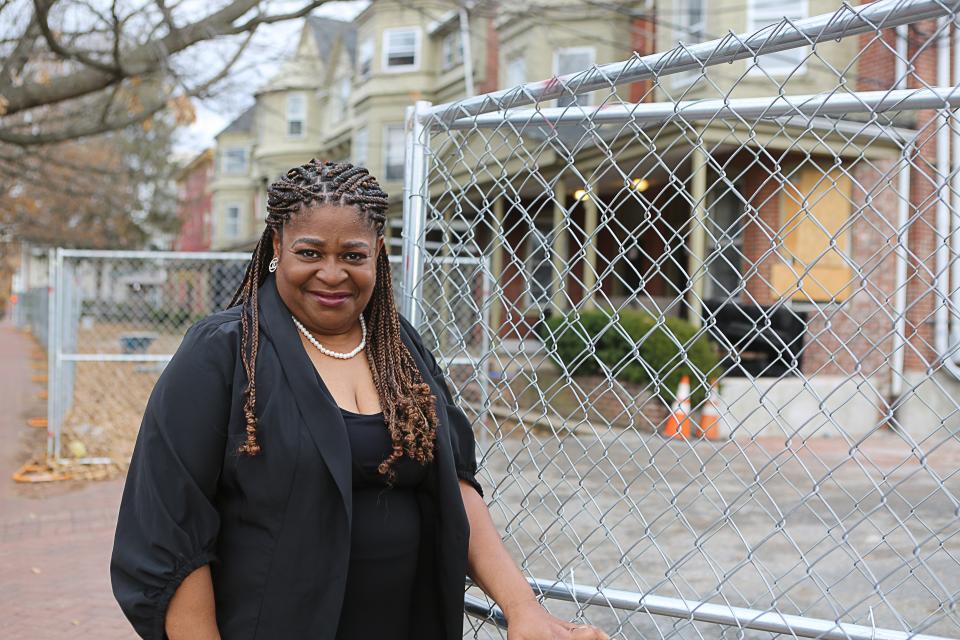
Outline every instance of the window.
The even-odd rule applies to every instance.
[[[361,127],[355,131],[354,138],[352,146],[353,164],[360,166],[366,167],[368,163],[369,153],[369,133],[367,127]]]
[[[517,54],[508,58],[506,65],[506,88],[512,88],[527,82],[527,78],[526,60],[524,54]]]
[[[448,70],[462,63],[463,61],[463,50],[462,41],[459,31],[451,31],[444,36],[441,42],[441,60],[442,70]]]
[[[749,0],[747,6],[747,32],[752,33],[762,28],[781,23],[784,19],[797,20],[807,17],[807,0],[798,0],[794,2],[784,2],[780,0]],[[804,62],[809,52],[809,47],[800,47],[765,55],[757,56],[755,65],[752,59],[747,60],[751,73],[776,75],[783,76],[798,70],[801,74],[804,70]],[[764,33],[773,33],[771,28]]]
[[[390,71],[413,71],[419,68],[419,55],[420,33],[419,28],[411,28],[388,29],[384,31],[384,38],[383,69]]]
[[[687,45],[702,43],[706,38],[705,30],[706,26],[706,0],[678,0],[675,5],[674,28],[674,39]],[[696,81],[702,74],[700,70],[690,70],[673,75],[673,85],[688,85]]]
[[[674,35],[676,40],[688,45],[705,41],[706,11],[705,0],[679,0],[676,4],[676,24],[674,28]]]
[[[286,108],[287,132],[288,137],[298,138],[305,136],[306,104],[306,95],[303,93],[292,93],[287,96]]]
[[[402,180],[404,172],[405,146],[405,137],[404,126],[400,124],[394,125],[387,125],[385,129],[385,180]]]
[[[372,39],[368,38],[362,41],[359,46],[357,58],[357,72],[361,79],[366,79],[370,74],[372,70],[372,65],[374,54],[374,43]]]
[[[222,167],[223,173],[232,175],[243,174],[247,173],[247,149],[240,147],[238,148],[228,148],[224,150],[222,158]]]
[[[341,125],[348,115],[351,86],[350,79],[347,77],[337,79],[335,86],[334,96],[331,104],[332,108],[332,118],[333,122],[329,123],[334,127]]]
[[[590,47],[559,49],[555,51],[554,59],[555,75],[561,76],[582,71],[592,66],[595,59],[595,50]],[[592,101],[590,94],[575,95],[565,95],[557,99],[557,107],[563,107],[576,104],[583,106],[590,105]],[[568,84],[567,91],[571,92],[575,90],[579,81]]]
[[[537,225],[532,228],[530,233],[526,238],[526,253],[524,263],[526,285],[523,305],[527,313],[540,314],[550,307],[553,289],[552,239],[549,227]]]
[[[712,241],[712,246],[706,266],[709,277],[706,280],[706,297],[726,300],[736,296],[742,284],[743,234],[745,228],[743,190],[742,185],[727,186],[718,184],[710,195],[714,196],[708,206],[708,213],[706,220],[708,231],[708,239]]]
[[[237,204],[231,204],[226,206],[225,226],[224,224],[225,237],[228,239],[237,239],[240,235],[241,206]]]

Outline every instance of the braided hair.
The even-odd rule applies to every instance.
[[[242,281],[229,306],[241,305],[241,356],[248,383],[244,390],[244,413],[247,437],[239,449],[241,454],[256,455],[262,450],[257,438],[256,397],[256,360],[259,343],[258,287],[267,279],[267,263],[272,259],[272,239],[292,217],[313,207],[325,204],[355,208],[374,229],[379,237],[383,235],[389,198],[367,169],[347,163],[311,162],[291,169],[268,188],[266,227],[255,248]],[[369,328],[366,353],[392,443],[392,452],[379,466],[378,471],[393,480],[392,465],[405,455],[423,464],[433,459],[433,446],[438,420],[434,405],[435,399],[400,336],[400,325],[395,305],[391,271],[387,251],[382,249],[377,257],[375,286],[370,302],[363,312]]]

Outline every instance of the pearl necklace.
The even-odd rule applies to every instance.
[[[366,338],[366,330],[364,318],[361,313],[359,318],[362,332],[362,338],[360,344],[350,352],[344,353],[334,351],[327,348],[320,344],[310,331],[303,326],[295,317],[291,316],[299,331],[322,353],[328,356],[339,359],[349,359],[354,357],[364,349]]]

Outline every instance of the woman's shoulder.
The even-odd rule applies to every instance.
[[[236,306],[213,313],[201,319],[188,328],[183,340],[183,346],[198,347],[235,346],[239,344],[241,329],[241,306]]]

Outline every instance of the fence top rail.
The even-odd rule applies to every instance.
[[[418,116],[433,129],[444,129],[456,120],[539,102],[572,94],[577,95],[628,83],[702,68],[860,34],[942,16],[955,12],[960,0],[879,0],[856,7],[845,4],[835,11],[801,20],[783,20],[750,33],[728,34],[715,40],[688,46],[681,42],[667,52],[659,52],[618,62],[595,66],[589,69],[434,106]]]
[[[505,124],[520,125],[555,125],[565,123],[582,123],[591,126],[632,122],[640,124],[660,124],[672,121],[707,121],[734,118],[752,120],[799,116],[813,117],[862,112],[876,113],[924,109],[952,109],[960,107],[960,87],[936,87],[934,88],[862,92],[816,94],[733,99],[727,98],[691,100],[676,102],[632,103],[586,108],[579,106],[512,110],[456,120],[450,125],[450,129],[465,129],[495,127]]]

